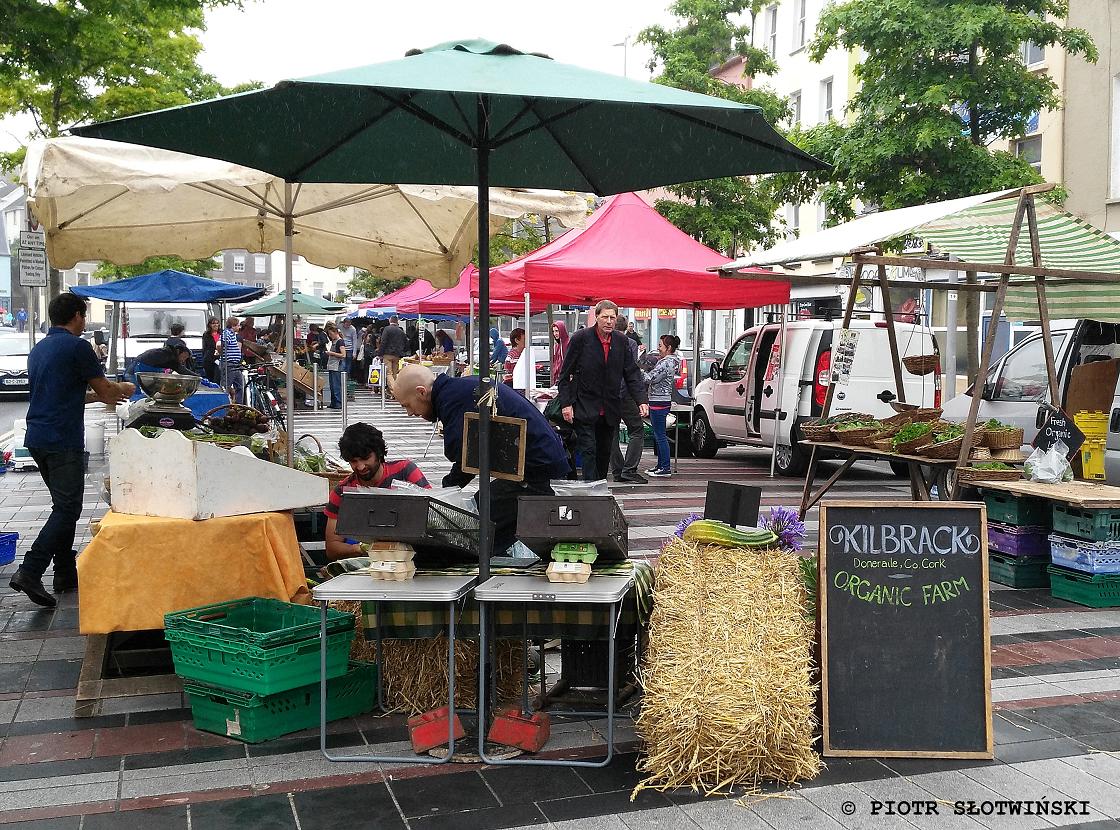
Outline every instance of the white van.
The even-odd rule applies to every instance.
[[[1017,343],[991,367],[982,388],[978,416],[980,422],[993,418],[1023,428],[1025,445],[1032,443],[1045,417],[1050,399],[1042,334],[1038,331]],[[1120,324],[1081,320],[1056,320],[1050,328],[1061,400],[1057,404],[1064,408],[1071,374],[1075,367],[1099,360],[1120,358]],[[1120,484],[1120,385],[1115,391],[1109,419],[1106,447],[1106,480],[1112,484]],[[968,416],[972,387],[946,403],[944,417],[962,421]]]
[[[202,336],[205,331],[207,322],[212,316],[222,320],[219,306],[203,303],[155,304],[131,303],[123,306],[122,350],[119,354],[131,359],[150,349],[161,346],[170,335],[170,326],[174,323],[182,323],[185,328],[182,338],[195,356],[196,363],[201,363]]]
[[[802,320],[786,324],[784,345],[779,349],[780,324],[772,323],[749,329],[736,340],[721,363],[710,363],[707,378],[697,385],[690,437],[694,454],[700,457],[713,458],[721,446],[737,444],[767,447],[773,446],[776,409],[781,411],[775,467],[783,475],[802,475],[808,466],[809,450],[801,445],[800,423],[820,415],[834,365],[843,366],[845,357],[851,357],[850,372],[839,378],[830,413],[859,412],[881,417],[895,414],[889,404],[897,398],[886,323],[855,319],[848,328],[856,334],[855,349],[839,344],[840,321]],[[940,372],[917,376],[902,370],[907,402],[927,407],[940,405]],[[913,324],[896,324],[895,329],[901,357],[938,353],[931,330]]]

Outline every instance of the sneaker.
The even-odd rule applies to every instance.
[[[666,477],[671,477],[673,473],[669,470],[661,470],[655,469],[649,471],[648,474],[651,477],[659,478]]]

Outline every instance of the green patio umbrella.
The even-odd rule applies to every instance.
[[[291,310],[292,314],[311,315],[319,315],[336,313],[345,309],[345,305],[296,291],[292,292]],[[254,303],[240,308],[239,313],[244,316],[264,316],[285,315],[288,305],[287,301],[288,291],[282,291],[275,295],[264,298]]]
[[[298,183],[403,183],[477,185],[480,239],[487,239],[489,186],[556,188],[610,194],[714,177],[818,169],[825,165],[784,140],[755,107],[557,63],[548,57],[481,40],[467,40],[411,51],[400,60],[279,83],[271,88],[72,129],[75,134],[164,148],[229,161],[273,173],[284,179],[287,202]],[[490,483],[489,411],[480,412],[480,580],[489,576]],[[479,245],[479,314],[484,322],[489,316],[488,247]],[[490,388],[487,353],[480,359],[480,384]]]

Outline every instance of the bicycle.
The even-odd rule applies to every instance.
[[[249,374],[245,386],[245,403],[267,416],[271,425],[278,429],[284,429],[286,425],[285,408],[281,398],[277,393],[276,383],[269,377],[268,369],[276,364],[243,365],[241,368]]]

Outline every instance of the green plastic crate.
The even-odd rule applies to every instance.
[[[1047,571],[1050,561],[1050,557],[1021,557],[989,552],[989,576],[992,581],[1016,588],[1030,589],[1050,587],[1050,581]]]
[[[1031,497],[1020,497],[998,491],[985,491],[983,497],[987,510],[988,521],[995,521],[1017,526],[1036,526],[1049,528],[1051,520],[1050,504],[1047,500]]]
[[[210,684],[227,689],[269,695],[305,686],[317,680],[320,674],[319,637],[267,648],[200,635],[185,631],[168,630],[164,632],[171,649],[175,670],[181,678]],[[327,636],[327,678],[333,678],[345,674],[350,646],[355,632],[351,628]]]
[[[1051,564],[1048,568],[1050,579],[1052,596],[1089,607],[1098,608],[1120,607],[1120,575],[1098,574],[1088,574]]]
[[[1091,541],[1109,541],[1120,540],[1120,509],[1083,509],[1060,503],[1053,503],[1053,529],[1058,532],[1070,536]]]
[[[317,637],[320,630],[320,610],[318,606],[300,605],[269,598],[248,597],[165,614],[165,630],[186,631],[200,635],[245,643],[265,648]],[[327,616],[328,635],[354,627],[354,615],[330,609]]]
[[[320,685],[317,681],[302,687],[270,695],[260,695],[191,682],[184,683],[184,691],[190,700],[195,727],[200,730],[214,733],[249,743],[257,743],[318,726],[320,714]],[[376,704],[376,666],[365,663],[351,663],[346,674],[328,681],[327,702],[327,721],[333,721],[370,711]]]

